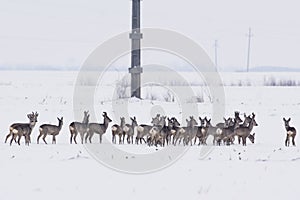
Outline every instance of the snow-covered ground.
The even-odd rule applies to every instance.
[[[96,161],[83,145],[69,144],[69,137],[68,124],[74,120],[73,98],[74,84],[77,76],[76,72],[8,72],[2,71],[0,75],[0,99],[1,121],[0,126],[2,143],[0,143],[0,199],[91,199],[107,198],[112,199],[215,199],[297,199],[300,194],[297,182],[300,177],[298,170],[300,166],[300,147],[284,147],[285,132],[282,117],[292,117],[292,125],[299,128],[300,111],[300,87],[266,87],[262,86],[266,76],[271,76],[277,79],[290,79],[300,81],[300,74],[291,73],[286,75],[253,73],[249,75],[225,73],[221,75],[224,82],[228,85],[238,85],[241,79],[251,83],[251,87],[245,86],[241,87],[229,86],[225,87],[225,115],[230,116],[237,110],[243,113],[256,113],[256,120],[259,126],[254,128],[256,135],[255,144],[249,144],[245,147],[239,145],[212,147],[211,140],[207,147],[192,146],[175,162],[170,158],[171,165],[155,172],[136,175],[115,171]],[[163,112],[167,115],[181,117],[182,105],[178,102],[162,102],[149,99],[144,101],[131,99],[118,101],[113,103],[127,106],[130,115],[136,115],[139,123],[150,123],[150,118],[157,111]],[[26,114],[32,111],[39,111],[38,123],[32,134],[32,142],[31,146],[3,144],[9,125],[15,122],[27,122]],[[112,108],[111,89],[119,76],[116,75],[95,91],[95,116],[91,116],[90,122],[102,121],[101,113],[106,110],[115,123],[119,123],[117,111]],[[56,117],[64,116],[64,126],[60,134],[57,138],[57,145],[36,144],[36,138],[38,134],[38,126],[44,123],[58,124]],[[119,158],[129,161],[134,160],[131,153],[142,154],[161,152],[161,148],[131,145],[115,146],[124,151],[124,158]],[[204,98],[204,102],[196,104],[199,110],[199,116],[209,116],[213,113],[209,98]],[[105,135],[107,139],[101,146],[110,146],[110,128]],[[213,149],[205,158],[201,154],[204,148]],[[98,137],[94,137],[94,146],[98,146]],[[192,74],[185,73],[192,82]],[[87,90],[94,86],[84,84]],[[300,137],[296,137],[296,144],[299,144]],[[110,155],[111,159],[116,159],[115,155]],[[193,88],[197,89],[197,84],[193,84]],[[186,100],[186,104],[195,104]],[[81,117],[75,120],[81,121]],[[103,152],[109,154],[112,152]]]

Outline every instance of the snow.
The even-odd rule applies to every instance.
[[[98,144],[99,138],[94,136],[92,145],[69,144],[69,137],[68,124],[74,120],[81,121],[82,117],[75,119],[73,105],[73,93],[77,72],[5,72],[0,73],[0,99],[1,121],[0,126],[2,142],[0,146],[0,157],[1,161],[0,170],[0,199],[10,200],[21,199],[99,199],[103,198],[116,199],[205,199],[296,199],[300,195],[297,182],[300,178],[298,171],[300,164],[300,147],[284,147],[285,131],[282,117],[292,117],[291,125],[297,127],[300,120],[300,100],[297,95],[300,91],[300,87],[265,87],[260,84],[256,84],[265,74],[253,73],[249,76],[254,86],[233,87],[229,86],[225,87],[225,116],[232,116],[235,110],[248,113],[255,112],[258,126],[253,129],[256,134],[255,145],[248,142],[246,147],[238,145],[213,147],[210,140],[207,147],[195,146],[186,149],[182,146],[170,147],[172,149],[182,150],[183,154],[177,159],[164,154],[162,148],[148,147],[144,145],[111,145],[110,129],[105,135],[106,139],[102,145]],[[175,116],[181,119],[181,104],[177,102],[164,102],[151,100],[127,99],[113,102],[122,106],[126,106],[130,116],[136,115],[139,124],[144,123],[150,123],[151,116],[155,115],[158,110],[170,116]],[[148,154],[152,154],[163,163],[170,158],[167,166],[149,173],[134,174],[121,172],[108,167],[95,159],[95,155],[88,153],[94,148],[104,155],[106,159],[116,160],[120,162],[135,162],[138,158]],[[9,125],[15,122],[27,122],[26,114],[35,110],[40,113],[37,124],[32,133],[32,142],[31,146],[25,146],[23,138],[21,146],[4,144],[4,139],[8,131]],[[109,79],[110,83],[97,89],[95,97],[95,116],[91,116],[90,122],[102,122],[101,114],[105,110],[114,121],[109,126],[119,122],[117,110],[112,110],[112,103],[110,90],[115,80]],[[58,124],[57,117],[65,118],[63,130],[57,137],[57,145],[35,144],[38,133],[38,126],[44,123]],[[199,111],[199,116],[208,116],[212,115],[211,104],[206,98],[204,103],[197,104]],[[221,75],[224,82],[238,81],[242,78],[247,79],[246,75],[225,73]],[[119,157],[113,152],[101,152],[113,146],[124,153]],[[292,73],[285,76],[275,74],[271,75],[280,78],[292,78],[298,81],[299,75]],[[91,89],[92,85],[86,85],[86,89]],[[82,112],[86,108],[81,108],[78,112]],[[296,144],[300,144],[296,135]],[[48,135],[47,139],[50,143],[51,139]],[[142,166],[148,163],[138,163]],[[208,154],[202,155],[207,150]],[[127,123],[131,122],[126,118]]]

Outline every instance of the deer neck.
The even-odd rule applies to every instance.
[[[251,132],[254,126],[254,122],[252,121],[251,121],[248,127],[248,128]]]
[[[138,127],[138,125],[134,123],[133,122],[131,126],[133,130],[137,125]]]
[[[30,122],[29,125],[30,128],[33,129],[36,123],[37,122]]]
[[[103,123],[105,130],[107,129],[109,124],[108,120],[106,120],[104,119]]]
[[[58,126],[59,130],[63,129],[62,128],[62,123],[60,121]]]

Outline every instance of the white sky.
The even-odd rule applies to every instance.
[[[191,38],[201,45],[214,60],[214,51],[213,44],[215,39],[219,40],[219,65],[223,68],[241,66],[246,66],[247,32],[250,25],[252,27],[254,35],[252,46],[251,66],[273,66],[300,67],[299,51],[300,37],[300,0],[177,0],[142,0],[142,27],[156,27],[174,30],[184,34]],[[76,66],[80,65],[94,48],[100,43],[121,32],[130,30],[131,0],[4,0],[0,0],[0,65],[41,65]]]

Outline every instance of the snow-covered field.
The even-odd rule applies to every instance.
[[[73,97],[74,85],[77,76],[77,72],[17,72],[1,71],[0,76],[0,99],[1,121],[0,126],[2,143],[0,143],[0,199],[91,199],[181,199],[297,199],[300,194],[297,183],[300,177],[298,170],[300,166],[300,147],[284,147],[285,131],[282,117],[291,117],[293,126],[299,127],[300,117],[300,87],[264,87],[263,83],[266,77],[273,77],[277,79],[294,80],[297,84],[300,80],[300,74],[291,73],[286,75],[278,74],[234,74],[226,73],[221,75],[225,85],[239,85],[241,79],[251,83],[251,87],[225,86],[225,116],[232,116],[235,110],[248,113],[256,112],[256,120],[259,126],[254,128],[256,135],[255,145],[248,142],[248,146],[244,147],[239,145],[213,147],[210,140],[207,147],[192,146],[175,162],[170,158],[171,165],[155,172],[136,175],[115,171],[96,161],[84,145],[69,144],[69,137],[68,124],[74,120],[81,121],[82,117],[75,119],[74,112],[82,112],[85,108],[74,110],[73,105]],[[114,103],[127,106],[129,115],[136,115],[139,123],[150,123],[150,117],[160,111],[166,115],[180,117],[182,104],[195,104],[199,110],[199,116],[210,116],[212,112],[211,103],[207,97],[209,93],[204,92],[204,102],[196,104],[191,101],[180,102],[175,101],[163,102],[153,99],[142,101],[134,99],[126,100],[120,100]],[[32,134],[32,142],[31,146],[3,144],[9,125],[15,122],[27,122],[26,114],[32,111],[39,111],[38,123]],[[90,122],[102,121],[101,113],[106,110],[115,123],[119,123],[117,116],[121,115],[112,105],[111,92],[118,75],[116,75],[95,91],[95,110],[96,116],[91,116]],[[64,126],[60,134],[57,138],[57,145],[36,144],[36,138],[38,134],[38,126],[44,123],[58,124],[56,117],[64,116]],[[134,152],[138,155],[163,151],[161,148],[131,145],[115,146],[125,152],[123,160],[132,161],[135,157],[126,157]],[[107,139],[101,146],[110,146],[110,128],[105,135]],[[211,153],[204,157],[201,154],[202,148],[212,149]],[[116,159],[112,152],[103,152],[109,155],[111,159]],[[94,137],[94,145],[98,147],[98,137]],[[184,76],[189,76],[192,83],[194,77],[187,72]],[[88,91],[94,86],[88,84],[84,84]],[[198,90],[200,86],[193,84],[193,89]],[[295,143],[300,145],[298,136]],[[177,84],[173,87],[184,87]]]

